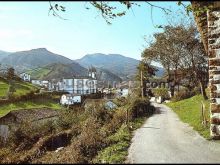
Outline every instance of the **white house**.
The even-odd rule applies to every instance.
[[[41,86],[42,85],[42,81],[40,80],[31,80],[31,83],[37,85]]]
[[[23,72],[25,73],[21,73],[19,76],[22,80],[27,81],[31,82],[30,81],[30,74]]]
[[[63,105],[72,105],[76,103],[81,103],[81,95],[71,94],[64,94],[61,96],[60,103]]]
[[[93,67],[92,71],[90,68],[88,75],[88,76],[79,77],[67,78],[63,78],[63,81],[57,86],[62,86],[62,87],[58,89],[64,91],[71,93],[72,94],[87,94],[96,93],[97,91],[97,82],[95,70]]]
[[[45,80],[42,81],[42,86],[48,88],[49,88],[49,81]]]
[[[73,89],[74,87],[73,93],[78,94],[87,94],[96,93],[97,91],[97,80],[89,77],[80,77],[82,78],[77,77],[79,78],[74,78],[74,84]]]
[[[120,88],[122,89],[117,89],[116,91],[118,96],[121,97],[127,97],[129,93],[129,89],[125,88]]]
[[[73,93],[73,85],[74,79],[72,78],[64,78],[63,81],[63,90],[70,93]]]
[[[31,80],[31,82],[32,84],[39,85],[39,86],[49,88],[49,81],[45,80]]]

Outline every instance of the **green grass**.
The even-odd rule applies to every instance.
[[[202,123],[201,103],[203,101],[205,105],[206,109],[205,113],[206,119],[210,120],[209,119],[209,107],[210,101],[208,100],[204,100],[202,96],[203,95],[196,95],[196,96],[176,102],[174,102],[166,103],[166,105],[173,109],[174,113],[175,111],[179,117],[183,122],[187,123],[191,126],[192,126],[194,130],[195,130],[201,135],[205,138],[208,139],[210,138],[210,133],[209,129],[210,125],[210,123],[209,121],[207,126],[204,126]]]
[[[135,121],[129,123],[131,129],[129,129],[124,123],[121,127],[116,133],[108,137],[108,141],[110,142],[110,145],[99,152],[97,156],[93,159],[93,163],[108,163],[106,164],[124,163],[128,154],[128,149],[130,145],[130,142],[132,138],[132,131],[138,128],[143,124],[146,119],[145,117],[141,117],[143,118],[138,118],[134,120]]]
[[[57,103],[51,100],[47,99],[36,99],[33,101],[24,101],[13,103],[2,105],[0,107],[0,117],[4,116],[5,115],[9,112],[13,110],[34,108],[38,108],[47,107],[55,109],[61,109],[62,107]]]
[[[6,96],[8,89],[9,85],[6,83],[2,81],[0,81],[0,97],[2,97]]]
[[[30,92],[30,91],[34,91],[38,88],[37,87],[30,83],[26,82],[14,82],[13,84],[14,88],[15,86],[16,92],[13,93],[13,96],[19,96],[24,95]]]
[[[25,95],[31,91],[34,91],[38,89],[39,88],[34,85],[30,83],[26,82],[25,82],[16,81],[12,83],[16,91],[13,94],[13,96],[16,96],[14,97],[18,96]],[[0,97],[6,97],[9,86],[10,85],[2,81],[0,81]]]

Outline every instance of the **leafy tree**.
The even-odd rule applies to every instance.
[[[13,84],[11,83],[10,82],[7,94],[7,97],[8,99],[12,97],[10,96],[12,96],[15,91],[16,93],[16,90]]]
[[[199,83],[201,88],[201,92],[205,100],[207,98],[205,91],[205,85],[208,81],[207,76],[208,78],[208,66],[207,57],[204,49],[198,37],[198,32],[196,28],[192,23],[186,26],[181,23],[177,25],[169,25],[164,27],[164,32],[154,34],[155,41],[152,42],[149,47],[145,49],[142,55],[143,58],[153,60],[161,63],[166,70],[168,74],[168,81],[173,80],[173,86],[171,86],[171,95],[174,96],[174,92],[175,86],[180,84],[181,79],[188,79],[190,83],[189,84],[195,84],[192,88]],[[187,87],[191,88],[190,85]]]
[[[143,59],[142,59],[139,64],[137,68],[138,70],[138,74],[137,72],[136,78],[139,82],[140,80],[141,86],[141,88],[143,96],[146,96],[146,84],[149,80],[149,78],[155,75],[156,71],[157,71],[159,70],[150,65],[150,62]]]
[[[15,72],[14,68],[11,67],[7,69],[6,77],[9,81],[13,79],[15,76]]]

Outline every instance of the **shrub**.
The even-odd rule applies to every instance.
[[[155,97],[159,97],[160,96],[165,99],[168,99],[169,97],[168,89],[166,88],[154,88],[153,91],[152,91]]]
[[[68,129],[72,127],[72,125],[75,125],[79,123],[80,122],[78,117],[77,114],[78,108],[77,108],[76,112],[74,108],[74,110],[70,110],[64,109],[60,111],[59,112],[59,118],[57,122],[57,125],[62,129]]]
[[[94,102],[88,103],[85,109],[85,113],[89,114],[88,115],[93,117],[97,119],[100,123],[104,124],[107,121],[112,117],[111,114],[112,112],[105,109],[104,106],[104,102],[102,101],[95,102],[94,100]]]
[[[116,105],[120,107],[126,105],[127,101],[125,97],[117,97],[119,98],[115,98],[113,101]]]
[[[126,118],[127,114],[126,113],[126,109],[119,109],[115,110],[112,118],[109,123],[106,124],[105,127],[108,134],[116,131],[122,124],[126,122]]]
[[[173,96],[172,101],[177,102],[178,101],[192,97],[194,95],[195,95],[193,91],[189,91],[185,89],[181,90],[180,91],[175,93],[174,98]]]
[[[15,147],[17,151],[27,150],[31,148],[39,139],[39,138],[50,134],[56,131],[56,125],[54,121],[48,121],[43,124],[39,125],[33,125],[31,122],[27,121],[18,126],[18,129],[13,132],[12,133],[9,138],[9,143],[13,143],[11,145]]]
[[[104,132],[102,131],[100,131],[101,125],[94,117],[89,117],[85,122],[84,120],[83,125],[81,133],[78,137],[74,138],[72,144],[68,147],[68,151],[60,153],[59,156],[60,160],[63,162],[67,160],[72,163],[89,163],[89,162],[93,156],[94,157],[97,153],[100,150],[104,147],[106,146],[106,136]],[[66,154],[66,152],[70,152],[72,154]],[[53,162],[57,162],[57,160],[53,160]]]
[[[137,118],[141,116],[147,116],[152,115],[154,111],[154,107],[150,105],[150,103],[148,99],[146,99],[138,98],[134,100],[131,104],[129,108],[130,108],[130,113],[131,119]]]

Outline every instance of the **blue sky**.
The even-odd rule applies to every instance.
[[[162,31],[161,29],[155,28],[152,23],[150,5],[144,4],[140,7],[134,7],[133,10],[129,10],[125,16],[116,19],[112,21],[112,25],[108,25],[96,9],[92,8],[87,2],[60,2],[58,3],[66,7],[66,12],[60,15],[68,20],[65,21],[51,15],[48,17],[49,2],[4,2],[0,2],[0,20],[1,24],[0,29],[0,50],[12,52],[37,48],[44,47],[53,52],[67,57],[71,59],[77,59],[82,57],[86,54],[99,53],[103,53],[108,54],[113,53],[120,54],[137,59],[141,59],[141,52],[143,51],[145,43],[143,37],[151,35],[156,32]],[[160,9],[154,8],[153,11],[153,18],[154,24],[166,24],[165,14]],[[153,4],[171,9],[175,11],[182,8],[174,1],[161,2],[150,2]],[[90,10],[86,10],[85,6],[90,7]]]

